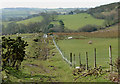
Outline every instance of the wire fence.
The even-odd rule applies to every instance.
[[[60,51],[60,49],[56,43],[54,38],[52,35],[53,42],[55,46],[61,55],[64,60],[71,66],[73,65],[75,69],[76,67],[76,57],[75,59],[76,55],[72,53],[68,54],[71,56],[65,56],[64,50],[63,53],[61,49]],[[113,67],[112,64],[113,66],[112,59],[112,49],[110,44],[109,49],[109,56],[108,60],[109,58],[109,63],[108,63],[110,67],[110,71],[113,71]],[[97,67],[96,60],[97,62],[96,57],[96,48],[94,48],[94,67],[95,69]],[[87,71],[89,66],[87,65],[89,64],[88,61],[88,52],[87,51],[85,56],[86,58],[86,62],[85,64],[86,66]],[[79,64],[81,67],[81,59],[80,52],[78,57],[79,57],[78,61],[79,59]],[[70,59],[67,59],[67,57],[70,57]],[[72,63],[72,61],[73,61],[73,62]]]
[[[72,63],[66,58],[65,57],[61,50],[60,49],[57,45],[54,39],[54,37],[52,37],[53,41],[54,44],[57,49],[61,55],[64,60],[69,64],[71,65]]]

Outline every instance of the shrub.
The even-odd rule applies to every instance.
[[[57,25],[54,27],[49,29],[48,32],[63,32],[65,30],[62,28],[58,25]]]
[[[99,26],[93,25],[87,25],[83,27],[78,29],[79,32],[88,32],[97,31],[98,27]]]
[[[2,65],[3,69],[6,67],[12,67],[18,69],[21,64],[21,63],[23,60],[25,56],[25,47],[28,46],[27,42],[25,42],[25,41],[20,38],[22,37],[17,37],[16,39],[12,39],[9,37],[10,38],[2,37],[2,60],[3,64]]]
[[[38,42],[38,39],[34,39],[33,41]]]

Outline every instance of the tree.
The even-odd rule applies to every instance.
[[[62,29],[62,33],[64,30],[64,23],[61,19],[59,22],[60,24],[60,28]]]
[[[55,26],[52,24],[51,23],[48,27],[48,29],[53,28]]]
[[[77,14],[81,12],[79,9],[74,10],[75,13]]]
[[[49,32],[48,31],[48,26],[52,20],[51,17],[51,15],[46,13],[41,13],[41,14],[43,17],[44,18],[42,22],[41,21],[42,25],[41,28],[42,26],[42,31],[45,33]]]
[[[58,16],[58,13],[55,11],[54,11],[49,15],[51,16],[51,20],[53,21],[57,21],[56,20]]]
[[[72,11],[68,13],[71,15],[73,15],[74,12]]]
[[[17,33],[18,28],[18,24],[14,23],[16,22],[12,22],[8,24],[6,30],[6,34],[13,34]]]

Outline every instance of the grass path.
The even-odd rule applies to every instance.
[[[50,54],[47,60],[43,60],[31,58],[26,58],[22,63],[22,65],[20,71],[9,70],[11,71],[9,77],[10,81],[15,82],[73,82],[72,70],[74,69],[70,68],[68,64],[63,60],[58,51],[55,47],[55,46],[50,44],[49,46],[51,50],[52,49],[50,52]],[[23,39],[28,42],[29,45],[26,50],[27,53],[31,53],[27,55],[30,57],[34,57],[32,56],[36,54],[32,54],[36,51],[36,47],[38,47],[38,45],[33,46],[32,44],[34,43],[33,40],[33,39],[37,37],[36,36],[35,34],[26,34],[22,35],[19,36],[27,37]],[[17,35],[12,35],[12,38],[15,38],[16,36]],[[52,52],[56,53],[54,54],[56,55],[52,56]],[[3,73],[3,76],[5,76],[5,72],[1,72]],[[41,46],[40,44],[39,46]],[[51,41],[52,43],[52,40]]]
[[[52,81],[56,82],[60,81],[67,82],[72,82],[73,77],[71,73],[72,73],[72,70],[69,66],[62,58],[59,53],[56,49],[54,45],[50,45],[48,46],[55,49],[53,49],[49,52],[51,53],[49,57],[50,58],[45,61],[36,59],[27,59],[27,60],[23,62],[23,66],[24,66],[27,68],[22,70],[22,71],[28,73],[30,73],[31,71],[35,74],[33,74],[34,78],[33,76],[33,81],[41,81],[41,80],[37,80],[41,78],[44,83],[45,82],[52,82]],[[29,63],[29,65],[32,64],[37,65],[37,66],[33,68],[33,67],[28,66]],[[41,77],[40,76],[36,77],[37,75],[48,76],[49,76],[49,78]],[[52,52],[55,52],[55,56],[51,56]]]

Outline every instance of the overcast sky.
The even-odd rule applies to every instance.
[[[115,2],[119,2],[120,0],[0,0],[0,8],[4,8],[19,7],[28,7],[33,8],[31,7],[36,8],[75,8],[79,7],[80,8],[87,8],[85,7],[89,8],[98,6],[111,3]]]

